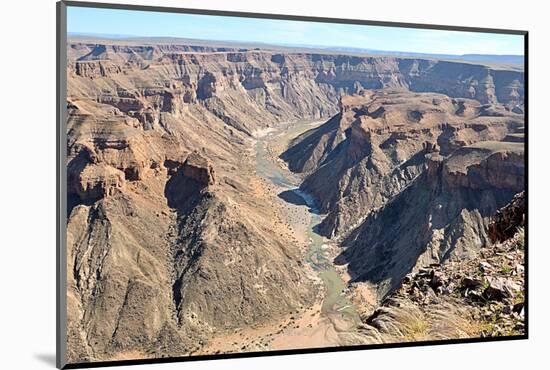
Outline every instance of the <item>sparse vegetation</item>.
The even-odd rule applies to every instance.
[[[297,347],[350,344],[456,338],[522,333],[524,229],[520,227],[514,240],[479,250],[486,236],[487,214],[523,184],[523,148],[521,132],[511,132],[514,127],[523,127],[522,72],[512,70],[492,75],[496,90],[477,80],[491,71],[489,66],[413,58],[356,56],[326,52],[320,54],[224,47],[149,43],[145,46],[133,41],[69,41],[67,81],[67,181],[69,205],[67,213],[68,291],[68,360],[75,362],[145,357],[160,357],[280,349],[291,339]],[[369,287],[365,299],[351,299],[355,283]],[[480,183],[493,188],[476,197]],[[509,228],[495,228],[499,237],[507,236]],[[471,99],[472,85],[482,102]],[[298,199],[284,198],[283,192],[294,194]],[[410,271],[407,282],[396,285]]]

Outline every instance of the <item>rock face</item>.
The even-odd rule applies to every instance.
[[[511,279],[488,273],[483,280],[461,275],[448,277],[449,272],[472,263],[487,248],[508,249],[510,244],[491,248],[491,242],[508,240],[523,223],[522,195],[514,196],[525,189],[525,166],[522,115],[500,105],[481,104],[475,100],[457,99],[434,93],[415,93],[399,90],[379,90],[342,97],[339,104],[340,112],[318,128],[295,139],[281,158],[287,161],[290,169],[305,174],[301,189],[315,196],[321,211],[327,214],[317,230],[325,235],[341,239],[342,252],[334,261],[344,266],[351,279],[350,284],[360,292],[366,290],[383,306],[373,312],[372,299],[359,298],[367,333],[373,343],[495,335],[523,332],[523,323],[518,311],[512,315],[515,297],[521,289],[523,269]],[[478,307],[480,300],[463,302],[452,283],[456,277],[480,298],[490,302],[491,309]],[[488,331],[484,323],[495,310],[504,310],[502,324]],[[503,269],[509,269],[505,260],[499,257]],[[520,259],[515,247],[521,240],[514,244],[512,254]],[[497,272],[482,259],[484,268]],[[512,200],[509,206],[497,211]]]
[[[183,165],[183,175],[198,182],[199,183],[204,186],[214,185],[215,183],[214,169],[207,159],[203,157],[197,152],[193,152],[188,156]]]
[[[346,235],[372,211],[382,206],[405,188],[420,175],[427,165],[426,153],[439,153],[445,157],[467,144],[490,140],[502,140],[523,125],[523,116],[504,110],[498,116],[486,115],[487,107],[473,100],[453,99],[440,94],[385,90],[342,97],[340,101],[340,113],[306,136],[297,138],[281,157],[288,162],[291,170],[308,174],[302,184],[302,189],[315,196],[322,211],[328,214],[320,226],[320,232],[327,236]],[[456,176],[449,177],[448,181],[466,181],[466,177],[461,177],[458,170]],[[494,157],[490,166],[500,166],[501,158]],[[500,181],[515,181],[502,177]],[[488,179],[496,183],[500,179]],[[495,171],[493,176],[499,176],[499,172]]]
[[[491,216],[501,207],[511,200],[515,194],[524,190],[524,148],[522,144],[506,142],[480,142],[457,150],[446,159],[437,154],[428,154],[427,169],[389,202],[368,216],[343,242],[347,248],[338,259],[349,263],[348,270],[354,280],[368,282],[377,288],[379,297],[383,297],[398,287],[402,278],[415,267],[444,262],[450,259],[471,257],[490,242],[487,230]]]
[[[386,57],[365,57],[171,45],[111,45],[103,43],[69,43],[67,149],[68,198],[67,249],[68,293],[68,362],[109,360],[130,353],[133,358],[198,354],[213,338],[272,323],[315,302],[315,290],[303,267],[303,254],[296,240],[272,222],[278,211],[265,206],[269,199],[255,174],[256,164],[250,153],[251,134],[282,122],[324,118],[327,123],[298,137],[282,156],[293,171],[304,173],[303,189],[317,197],[321,210],[328,214],[319,229],[326,235],[342,237],[346,248],[337,261],[347,264],[353,283],[372,282],[380,298],[397,289],[402,278],[418,265],[470,255],[490,241],[486,230],[490,216],[523,189],[523,72],[458,62]],[[502,285],[494,281],[494,294]]]
[[[240,128],[260,120],[228,119],[222,113],[233,110],[244,117],[240,100],[219,102],[215,96],[207,103],[203,94],[220,94],[222,90],[212,78],[192,81],[183,77],[182,66],[167,60],[156,50],[139,50],[144,59],[159,56],[157,68],[128,59],[127,49],[105,48],[107,55],[96,49],[68,70],[68,206],[67,242],[68,300],[68,362],[81,362],[113,359],[131,352],[132,358],[185,355],[198,351],[213,338],[240,329],[272,322],[313,302],[315,291],[301,266],[302,257],[297,243],[272,224],[273,210],[265,208],[265,196],[251,188],[254,163],[248,154],[247,135]],[[256,106],[257,102],[245,97],[245,106]]]
[[[506,240],[513,236],[516,232],[518,227],[525,227],[525,190],[514,197],[510,204],[509,204],[497,212],[489,226],[489,235],[492,242],[501,242]]]
[[[79,177],[74,190],[81,199],[99,199],[114,194],[116,190],[121,188],[124,186],[125,178],[123,172],[110,166],[89,164],[80,172]]]
[[[464,338],[496,336],[521,335],[525,333],[524,310],[524,266],[525,262],[524,249],[525,239],[522,227],[513,227],[514,221],[505,228],[513,231],[512,236],[479,250],[471,258],[449,261],[443,264],[434,264],[426,265],[406,275],[402,280],[399,288],[383,301],[382,305],[373,312],[366,315],[362,318],[365,325],[364,329],[371,343],[400,342],[414,340]],[[493,217],[493,221],[502,220],[500,214],[504,212],[520,212],[516,204],[522,196],[520,194]]]
[[[468,63],[386,57],[368,57],[299,53],[285,54],[266,51],[239,51],[222,48],[216,53],[190,53],[189,50],[214,50],[208,48],[160,45],[148,47],[98,44],[70,43],[69,74],[73,77],[68,82],[78,81],[78,87],[70,88],[70,92],[86,93],[84,87],[93,88],[95,79],[109,77],[113,79],[97,96],[99,100],[135,117],[147,128],[162,123],[162,112],[180,110],[198,99],[213,113],[236,129],[249,133],[256,129],[278,122],[330,116],[338,111],[337,102],[341,95],[356,93],[364,89],[398,88],[418,92],[439,92],[455,98],[475,99],[485,104],[503,103],[512,108],[522,109],[524,92],[523,71],[502,70]],[[137,88],[130,90],[117,86],[117,82]],[[153,83],[142,88],[139,81],[144,79]]]

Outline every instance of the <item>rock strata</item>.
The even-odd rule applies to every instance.
[[[208,160],[195,151],[190,154],[186,159],[183,165],[183,174],[187,177],[196,181],[205,186],[214,185],[215,181],[214,169]]]
[[[524,93],[522,70],[503,70],[478,64],[392,57],[367,57],[306,53],[280,53],[261,50],[231,50],[220,48],[221,52],[192,52],[188,50],[215,50],[211,48],[172,45],[154,46],[114,45],[95,43],[91,44],[75,42],[69,44],[70,51],[68,63],[69,83],[69,94],[76,92],[94,97],[108,104],[130,108],[145,127],[163,123],[160,112],[185,110],[192,101],[200,101],[213,113],[236,129],[248,133],[276,122],[325,117],[335,114],[338,110],[338,98],[368,89],[402,89],[417,92],[437,91],[455,98],[475,99],[485,104],[502,104],[517,111],[522,106]],[[102,85],[101,94],[93,91],[99,80],[109,78],[109,83]],[[410,120],[422,121],[421,111],[410,111]],[[127,86],[136,86],[128,91]],[[150,84],[140,84],[145,80]]]
[[[163,44],[147,45],[84,41],[68,43],[67,209],[68,362],[105,361],[123,357],[142,358],[202,354],[214,340],[278,323],[315,304],[317,289],[304,262],[303,244],[282,220],[278,203],[272,201],[270,188],[259,179],[251,147],[253,134],[283,122],[328,119],[326,123],[297,137],[282,156],[291,170],[303,174],[302,189],[316,198],[320,211],[327,214],[318,231],[343,240],[344,249],[335,262],[349,273],[351,286],[368,285],[374,292],[376,304],[384,302],[374,317],[365,319],[365,329],[382,341],[393,323],[383,318],[397,313],[388,299],[397,289],[407,289],[415,304],[415,315],[427,315],[426,306],[448,295],[481,305],[479,297],[495,302],[472,311],[469,304],[454,316],[460,322],[464,310],[486,318],[498,311],[498,317],[521,317],[523,299],[518,285],[523,273],[520,248],[506,241],[491,247],[490,238],[501,240],[512,232],[500,224],[519,219],[507,210],[487,235],[491,215],[524,188],[523,71],[476,64],[411,58],[359,56]],[[481,333],[485,335],[522,332],[520,323],[506,321],[501,325],[476,331],[461,328],[443,335],[455,338]],[[469,265],[466,273],[453,280],[446,266],[479,258],[481,277]],[[513,266],[481,254],[492,249],[514,256]],[[402,331],[411,339],[423,338],[417,325]],[[434,329],[428,338],[439,338]]]
[[[365,324],[364,330],[370,341],[376,343],[399,342],[404,340],[443,339],[521,335],[525,333],[524,249],[524,229],[515,227],[513,236],[481,249],[470,258],[427,265],[403,277],[400,288],[384,300],[381,306],[372,313],[362,317]],[[513,204],[514,200],[500,211],[517,209]],[[494,219],[501,218],[497,214]]]
[[[515,194],[523,190],[524,178],[524,167],[523,146],[516,143],[494,142],[484,142],[462,148],[447,158],[431,157],[427,169],[389,202],[366,218],[343,242],[346,249],[339,258],[342,263],[346,263],[353,280],[367,282],[376,286],[379,296],[383,297],[398,287],[403,276],[419,266],[472,256],[491,243],[488,233],[488,225],[497,210],[511,201]]]
[[[290,169],[307,175],[300,188],[317,198],[321,211],[328,214],[319,227],[319,231],[326,236],[345,236],[373,211],[385,204],[417,178],[428,164],[427,154],[439,154],[447,156],[464,147],[478,142],[506,140],[507,135],[523,125],[523,116],[506,111],[500,116],[493,117],[481,116],[482,105],[473,100],[450,98],[440,94],[387,90],[375,91],[364,91],[359,94],[341,97],[339,105],[341,112],[315,130],[295,139],[281,158],[288,162]],[[486,180],[496,183],[504,181],[523,181],[517,176],[506,177],[510,171],[495,168],[505,161],[497,154],[486,163],[494,177]],[[467,181],[457,169],[456,175],[450,175],[448,181]],[[514,187],[523,186],[521,182]]]

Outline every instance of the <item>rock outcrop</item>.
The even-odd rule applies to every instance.
[[[100,165],[88,164],[79,174],[79,179],[74,190],[79,197],[84,200],[89,199],[99,199],[114,194],[116,190],[123,187],[125,180],[124,173],[117,169],[109,166],[98,164]]]
[[[425,171],[389,202],[373,213],[344,240],[345,250],[337,260],[341,263],[348,263],[348,270],[354,281],[367,282],[376,288],[379,297],[383,298],[397,288],[405,275],[416,268],[434,263],[442,263],[448,260],[468,258],[476,254],[482,248],[491,244],[487,229],[491,218],[499,208],[507,204],[516,194],[524,189],[525,174],[523,145],[518,143],[496,142],[480,142],[455,151],[448,159],[436,154],[428,154],[429,162]]]
[[[525,191],[517,194],[509,204],[498,211],[489,225],[489,236],[492,242],[502,242],[512,237],[516,233],[518,228],[525,226],[525,215],[526,213],[525,208],[526,202],[525,195]]]
[[[303,251],[286,230],[274,225],[278,210],[265,206],[267,197],[256,175],[256,164],[250,153],[251,134],[282,122],[328,118],[327,123],[298,137],[283,156],[293,171],[304,173],[303,189],[316,196],[322,211],[329,213],[319,228],[326,235],[345,236],[345,250],[337,261],[347,264],[353,283],[371,282],[381,298],[398,288],[401,279],[420,265],[472,254],[490,242],[486,230],[490,215],[523,189],[523,71],[498,69],[479,64],[393,57],[367,57],[173,45],[129,45],[85,42],[68,44],[67,193],[68,362],[109,360],[131,353],[133,358],[199,354],[211,339],[273,322],[315,302],[315,290],[303,266]],[[508,300],[506,284],[491,279],[489,296]]]
[[[371,343],[382,343],[425,340],[525,335],[525,301],[524,281],[525,259],[525,238],[523,228],[517,225],[514,218],[508,219],[509,223],[502,218],[503,213],[525,216],[519,205],[523,196],[521,192],[493,217],[492,224],[498,223],[512,235],[494,244],[490,243],[467,259],[460,259],[426,265],[408,274],[402,279],[400,287],[393,293],[372,313],[368,312],[362,317],[365,333]]]
[[[474,100],[454,99],[440,94],[426,93],[412,93],[405,91],[380,90],[376,92],[365,91],[357,95],[341,97],[339,106],[342,111],[314,131],[297,138],[281,157],[288,162],[290,169],[307,175],[302,184],[302,189],[316,197],[322,212],[328,214],[320,226],[319,231],[328,237],[346,235],[374,210],[382,206],[409,185],[427,166],[426,153],[439,153],[446,156],[466,145],[489,140],[502,140],[523,125],[523,116],[506,111],[498,116],[487,116],[482,114],[483,106]],[[490,166],[498,166],[502,159],[494,157]],[[462,181],[458,173],[448,181]],[[506,172],[493,171],[494,177]],[[489,179],[496,182],[500,179]]]
[[[208,161],[208,160],[195,151],[188,156],[185,161],[183,165],[183,175],[199,183],[204,186],[214,185],[215,181],[214,170],[212,166]]]

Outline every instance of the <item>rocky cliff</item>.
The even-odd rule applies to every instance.
[[[525,255],[525,236],[521,221],[525,216],[525,191],[516,195],[512,201],[497,212],[491,219],[491,224],[501,230],[507,230],[507,236],[478,250],[469,258],[425,265],[406,275],[402,280],[399,288],[383,301],[382,305],[373,312],[366,312],[363,318],[365,334],[371,343],[379,343],[479,337],[512,336],[525,334],[525,294],[524,285]],[[511,219],[502,215],[514,215]]]
[[[502,103],[520,109],[523,105],[523,72],[505,70],[467,63],[388,57],[360,57],[341,55],[294,53],[285,54],[266,51],[240,51],[194,52],[187,46],[130,46],[74,43],[70,45],[69,71],[70,79],[69,98],[73,94],[99,100],[135,117],[144,125],[162,124],[161,112],[178,111],[199,100],[213,113],[236,129],[249,133],[258,128],[277,122],[329,116],[337,112],[337,98],[342,95],[355,93],[365,89],[397,88],[420,92],[427,91],[443,93],[451,97],[476,99],[484,104]],[[109,77],[102,82],[100,91],[95,79]]]
[[[483,250],[491,248],[509,250],[516,256],[516,242],[492,248],[492,242],[509,239],[523,223],[523,203],[520,197],[502,210],[497,211],[525,188],[524,122],[522,109],[498,104],[488,104],[472,99],[456,98],[434,93],[418,93],[402,90],[385,89],[381,90],[364,90],[357,94],[340,97],[339,112],[324,124],[297,137],[281,156],[292,170],[305,175],[300,189],[315,196],[320,211],[326,214],[317,231],[340,242],[343,251],[334,260],[343,267],[365,322],[368,340],[376,343],[394,341],[455,338],[483,335],[506,335],[522,332],[523,326],[520,309],[512,308],[517,302],[510,295],[502,314],[504,327],[489,328],[487,309],[471,308],[469,303],[457,303],[455,296],[439,298],[424,293],[440,270],[447,271],[459,265],[471,267]],[[420,281],[425,274],[432,280],[427,284],[404,282],[405,276],[418,276]],[[494,283],[494,292],[502,288],[501,276],[487,276],[489,286]],[[441,286],[443,282],[437,282],[428,293]],[[380,310],[372,312],[380,302],[385,302]],[[520,285],[513,283],[515,293],[520,291]],[[490,310],[503,309],[499,302]],[[417,325],[422,325],[421,333],[415,333]],[[519,272],[515,282],[522,278]]]
[[[343,244],[347,248],[338,259],[341,263],[349,263],[348,270],[353,280],[367,282],[374,286],[381,298],[398,287],[403,277],[411,270],[434,263],[441,263],[450,259],[467,259],[491,243],[488,233],[490,218],[516,194],[524,190],[524,148],[522,143],[485,141],[460,148],[446,158],[437,153],[426,155],[428,161],[426,170],[390,201],[373,213],[347,237]]]
[[[302,187],[316,197],[327,216],[320,229],[327,235],[347,236],[340,262],[347,263],[354,282],[372,281],[381,296],[396,288],[401,278],[420,261],[435,261],[465,254],[487,242],[487,217],[522,188],[523,73],[474,64],[420,59],[277,52],[169,45],[148,46],[71,43],[68,47],[67,155],[68,191],[68,358],[69,362],[198,354],[211,338],[269,323],[312,303],[316,292],[303,267],[303,251],[287,230],[272,223],[280,210],[264,206],[269,203],[265,189],[258,178],[250,149],[252,133],[282,122],[324,118],[327,123],[298,137],[283,156],[293,170],[307,175]]]
[[[500,106],[483,105],[474,100],[451,98],[442,94],[426,93],[415,93],[399,90],[379,90],[375,92],[365,91],[357,95],[341,97],[339,106],[340,112],[320,127],[297,138],[281,157],[289,163],[289,168],[307,175],[300,187],[316,197],[322,212],[327,214],[319,228],[320,232],[330,237],[344,235],[352,230],[372,211],[377,209],[402,191],[423,172],[427,164],[426,154],[437,152],[446,157],[463,146],[482,141],[507,139],[513,133],[521,130],[524,117]],[[519,140],[523,134],[515,134]]]
[[[73,362],[186,355],[198,351],[212,338],[236,329],[269,323],[312,302],[315,292],[301,267],[302,259],[298,245],[287,232],[273,228],[272,219],[278,212],[261,207],[266,202],[253,177],[254,163],[247,153],[246,137],[200,104],[190,104],[184,108],[184,93],[172,104],[156,95],[136,93],[124,81],[114,79],[109,75],[82,78],[69,73],[68,165],[68,327],[68,361]],[[104,86],[118,86],[118,102],[102,99]],[[139,80],[152,86],[151,80]]]

